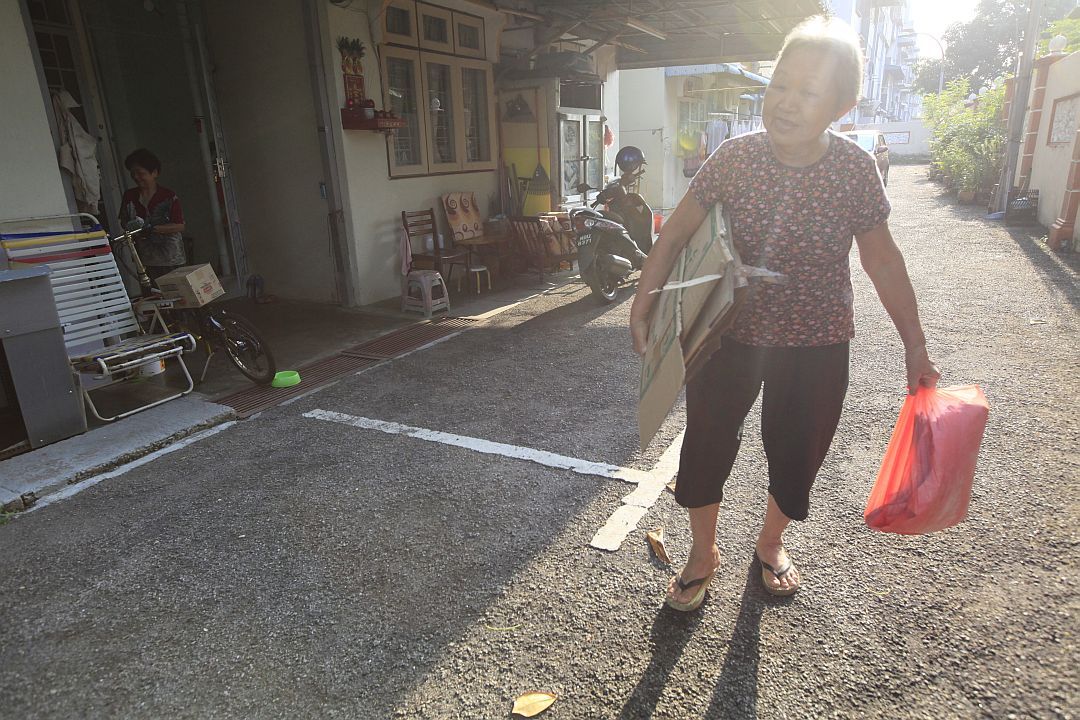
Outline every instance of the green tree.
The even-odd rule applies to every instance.
[[[968,22],[954,24],[947,29],[943,38],[947,44],[945,74],[946,82],[966,77],[971,80],[971,87],[976,89],[983,85],[990,85],[995,77],[1014,73],[1017,58],[1021,50],[1022,35],[1027,22],[1028,0],[980,0],[973,19]],[[1053,21],[1061,19],[1075,7],[1075,0],[1044,0],[1041,17],[1044,30]]]
[[[924,97],[924,118],[931,132],[931,159],[934,166],[950,179],[959,190],[973,191],[990,189],[999,176],[1003,163],[1006,144],[1006,134],[1001,115],[1004,102],[1004,87],[986,93],[973,103],[966,101],[971,89],[968,79],[958,79],[948,84],[942,93]]]
[[[936,58],[919,58],[914,68],[916,90],[922,94],[937,93],[939,88],[940,72],[942,61],[940,57]]]

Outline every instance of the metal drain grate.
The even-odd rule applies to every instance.
[[[348,373],[358,371],[377,364],[378,360],[353,356],[337,355],[304,366],[299,369],[301,381],[298,385],[286,388],[275,388],[268,386],[254,386],[217,400],[218,403],[232,407],[238,416],[243,418],[277,405],[285,401],[328,383]]]
[[[232,407],[240,418],[245,418],[329,383],[344,375],[368,368],[421,347],[429,343],[473,326],[477,321],[464,318],[442,318],[431,322],[414,325],[399,329],[368,342],[346,350],[337,355],[314,362],[299,368],[301,382],[295,386],[287,388],[275,388],[268,386],[253,386],[217,400],[221,404]]]
[[[477,322],[471,319],[450,317],[436,320],[431,322],[409,326],[389,333],[357,346],[344,350],[342,354],[352,356],[382,360],[398,357],[432,342],[473,326]]]

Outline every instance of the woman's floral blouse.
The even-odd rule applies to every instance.
[[[765,130],[728,139],[712,154],[691,182],[689,190],[706,210],[720,201],[731,217],[734,242],[744,265],[763,267],[788,276],[784,284],[754,283],[730,334],[741,343],[759,346],[816,346],[846,342],[854,336],[853,299],[848,259],[853,237],[885,222],[891,210],[873,157],[853,142],[830,131],[830,144],[824,156],[813,165],[799,169],[782,165],[772,154]]]

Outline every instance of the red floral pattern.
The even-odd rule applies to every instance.
[[[704,209],[723,202],[731,217],[734,241],[743,263],[787,274],[786,284],[755,283],[730,334],[741,343],[758,346],[817,346],[846,342],[854,336],[853,297],[848,259],[853,237],[886,221],[891,208],[873,157],[850,140],[830,132],[830,147],[818,162],[802,169],[782,165],[773,155],[764,130],[728,139],[710,157],[690,183],[690,191]]]

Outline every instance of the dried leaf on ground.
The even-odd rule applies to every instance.
[[[531,692],[518,697],[515,701],[511,713],[529,718],[537,716],[553,704],[557,697],[553,694],[542,692]]]
[[[676,479],[672,479],[666,486],[669,491],[673,493],[675,492],[676,486]]]
[[[660,560],[665,563],[670,564],[671,560],[667,553],[664,543],[664,533],[663,528],[658,528],[653,531],[647,532],[646,537],[653,551]]]

